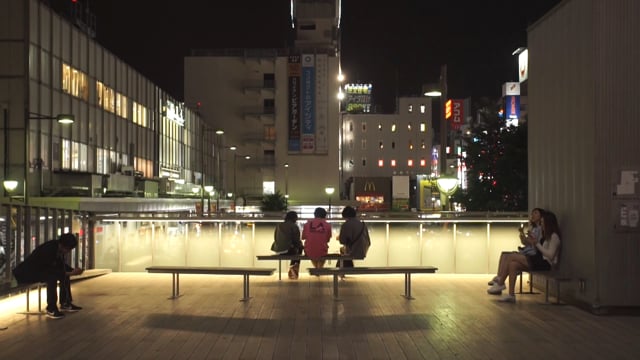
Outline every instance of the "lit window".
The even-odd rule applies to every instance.
[[[408,107],[408,113],[412,113],[413,109],[413,106],[410,104]]]
[[[382,131],[382,124],[380,123],[379,122],[378,127],[379,131]]]
[[[412,128],[412,124],[410,123],[408,123],[407,128],[408,131],[411,131]]]
[[[383,149],[384,147],[383,143],[381,140],[379,143],[379,149]]]
[[[378,161],[378,167],[383,167],[384,165],[384,160],[380,159]]]
[[[394,159],[393,158],[390,162],[391,167],[396,167],[396,160]]]
[[[420,124],[420,132],[426,132],[426,123],[422,122]]]
[[[425,149],[426,147],[425,143],[423,140],[421,143],[421,149]]]
[[[391,128],[391,132],[396,132],[396,124],[394,124],[396,123],[392,124]]]
[[[408,167],[413,167],[414,164],[413,159],[408,159],[407,163]]]
[[[411,140],[409,140],[409,145],[408,143],[409,147],[409,150],[413,150],[413,145]]]
[[[424,105],[420,105],[420,112],[424,114],[426,110],[426,106]]]
[[[420,165],[421,167],[425,167],[426,165],[426,161],[423,157],[420,161]]]

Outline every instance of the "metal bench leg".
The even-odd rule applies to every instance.
[[[414,299],[411,295],[411,273],[405,273],[405,292],[404,296],[405,298],[410,300]]]
[[[179,297],[180,297],[179,288],[179,273],[172,273],[172,296],[168,299],[175,299]]]
[[[247,301],[250,299],[249,288],[249,274],[243,274],[243,298],[239,301]]]
[[[39,312],[42,312],[42,307],[41,294],[42,286],[40,283],[38,286],[38,308]]]
[[[545,277],[545,303],[549,304],[549,278]]]
[[[281,279],[281,272],[282,272],[281,268],[282,268],[281,264],[282,260],[280,259],[278,260],[279,266],[278,277],[280,281]]]

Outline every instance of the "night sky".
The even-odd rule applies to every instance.
[[[499,97],[503,82],[517,80],[517,58],[511,55],[513,50],[526,44],[526,28],[555,6],[561,0],[449,0],[445,1],[421,0],[343,0],[342,33],[342,65],[348,82],[372,82],[374,91],[374,102],[381,105],[383,112],[393,112],[396,95],[418,95],[423,83],[437,82],[441,64],[447,64],[449,97],[456,98],[487,96]],[[173,2],[143,0],[89,0],[89,5],[96,16],[97,41],[177,99],[183,99],[183,58],[194,48],[284,48],[291,38],[288,0],[248,0],[240,1],[185,0]]]

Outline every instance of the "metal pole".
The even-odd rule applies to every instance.
[[[200,216],[204,216],[204,190],[205,168],[205,148],[204,150],[206,130],[203,123],[202,128],[203,132],[201,138],[201,170],[200,199]]]
[[[445,106],[447,99],[447,64],[441,66],[440,83],[441,96],[440,101],[440,152],[439,156],[440,164],[440,176],[446,175],[447,164],[446,158],[447,136],[447,131],[446,110]]]
[[[234,208],[234,214],[236,211],[237,205],[235,202],[238,197],[237,190],[237,159],[238,155],[234,153],[234,166],[233,164],[234,170],[233,176],[234,180],[233,195],[234,196],[233,200]]]

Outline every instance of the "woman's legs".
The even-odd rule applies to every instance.
[[[501,285],[508,276],[509,279],[509,295],[514,295],[515,284],[517,276],[520,272],[529,268],[528,262],[526,256],[518,253],[513,253],[505,256],[505,264],[501,267],[500,272],[497,276],[501,279]]]

